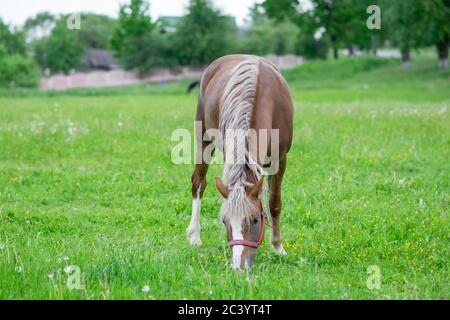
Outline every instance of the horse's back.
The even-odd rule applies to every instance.
[[[196,119],[205,121],[205,128],[218,128],[220,121],[220,112],[222,99],[226,87],[237,67],[244,62],[257,62],[258,68],[258,76],[255,85],[256,92],[251,122],[251,128],[258,129],[280,129],[280,144],[285,145],[285,149],[289,150],[292,138],[292,126],[293,106],[290,92],[287,83],[276,66],[269,60],[261,57],[250,55],[227,55],[216,60],[205,70],[201,82],[201,88],[199,106],[202,110]]]

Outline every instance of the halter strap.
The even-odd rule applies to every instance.
[[[265,231],[265,225],[271,226],[267,223],[266,219],[266,215],[263,209],[262,203],[260,200],[261,216],[261,220],[259,234],[258,239],[257,241],[241,240],[230,240],[229,243],[230,247],[232,247],[236,245],[240,245],[248,247],[259,248],[264,239]]]

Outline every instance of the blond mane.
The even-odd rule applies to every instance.
[[[259,65],[260,61],[257,57],[240,63],[235,67],[229,80],[225,87],[220,110],[220,119],[219,128],[222,134],[223,142],[223,153],[226,158],[231,155],[231,159],[243,161],[225,162],[223,176],[224,182],[230,191],[228,199],[223,203],[221,212],[223,216],[227,214],[233,214],[242,217],[247,217],[253,211],[254,205],[247,199],[244,188],[253,184],[249,181],[248,172],[252,173],[259,180],[262,175],[262,167],[257,162],[249,150],[249,134],[250,124],[257,91],[259,72]],[[234,141],[228,141],[227,133],[229,129],[238,130],[243,133],[233,136]],[[239,154],[242,150],[245,154]]]

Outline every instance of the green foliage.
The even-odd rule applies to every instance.
[[[427,31],[426,38],[428,36],[427,40],[431,40],[434,45],[440,41],[449,41],[448,39],[450,36],[450,2],[447,0],[422,0],[425,11],[426,17],[426,33]]]
[[[0,45],[0,87],[36,87],[38,83],[39,77],[37,66],[33,60],[24,56],[16,54],[8,55],[10,54],[5,54],[6,50]]]
[[[26,52],[25,33],[17,29],[13,30],[0,19],[0,87],[36,87],[38,82],[38,74],[35,62],[25,56]]]
[[[25,55],[26,49],[25,34],[21,30],[15,29],[10,28],[7,24],[6,25],[0,17],[0,45],[5,49],[8,54],[14,54]]]
[[[67,73],[73,69],[75,69],[80,65],[84,50],[82,44],[80,43],[77,30],[69,30],[66,25],[67,16],[62,16],[57,22],[50,35],[39,40],[35,44],[35,58],[36,60],[42,68],[48,68],[52,73],[61,72]]]
[[[58,20],[56,16],[49,12],[45,11],[39,13],[32,17],[29,17],[26,21],[23,28],[28,40],[32,42],[45,36],[49,36],[53,28],[57,20]]]
[[[316,39],[310,36],[303,36],[298,40],[296,53],[308,59],[324,59],[327,57],[328,49],[328,42],[321,39]]]
[[[338,58],[338,49],[351,48],[356,45],[360,49],[376,49],[376,44],[389,40],[401,48],[405,61],[409,60],[409,50],[427,45],[434,44],[439,46],[440,55],[447,56],[450,33],[450,7],[447,0],[418,0],[402,1],[380,0],[375,1],[367,0],[332,0],[328,1],[318,0],[311,0],[306,7],[305,2],[298,0],[264,0],[263,5],[268,15],[277,19],[290,18],[300,29],[304,40],[309,47],[314,43],[309,40],[319,32],[322,34],[322,39],[327,39],[334,51],[334,56]],[[366,10],[370,5],[378,5],[381,9],[381,30],[370,30],[365,26],[368,16]],[[311,51],[310,47],[306,52]]]
[[[424,1],[420,0],[400,1],[388,1],[388,0],[382,3],[384,9],[383,14],[384,21],[389,29],[391,34],[391,38],[394,42],[397,45],[403,50],[407,50],[419,47],[422,43],[424,32],[426,18],[425,13]]]
[[[81,28],[79,31],[79,40],[84,48],[109,49],[109,42],[117,23],[116,19],[103,15],[88,13],[81,13]]]
[[[121,6],[117,25],[113,32],[110,44],[116,56],[123,67],[127,69],[131,69],[138,68],[141,72],[145,72],[157,67],[162,67],[173,66],[175,63],[175,54],[167,36],[159,34],[155,23],[153,23],[149,15],[149,7],[148,3],[142,0],[132,0],[129,5],[126,4]]]
[[[53,73],[62,72],[66,73],[73,69],[76,69],[80,64],[84,51],[88,48],[107,49],[112,32],[116,23],[115,19],[106,16],[89,13],[82,13],[80,17],[81,21],[81,29],[68,29],[66,25],[67,15],[56,17],[47,12],[42,12],[31,18],[27,19],[24,28],[25,31],[31,41],[30,45],[35,59],[42,69],[49,69]]]
[[[244,53],[260,55],[275,54],[279,55],[292,54],[296,52],[296,48],[298,29],[293,23],[286,19],[282,21],[274,21],[273,19],[269,19],[262,11],[261,5],[255,4],[250,10],[250,19],[249,26],[247,27],[245,36],[241,40],[241,46],[240,51]]]
[[[220,12],[213,7],[212,3],[208,0],[190,0],[187,15],[183,17],[177,27],[177,31],[174,37],[174,42],[179,62],[185,65],[190,65],[199,66],[210,63],[217,58],[233,51],[233,39],[236,39],[236,27],[233,20],[228,17],[222,16]]]

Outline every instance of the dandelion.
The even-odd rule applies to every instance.
[[[425,203],[424,199],[422,197],[419,201],[419,207],[422,208],[424,207]]]
[[[15,270],[17,273],[22,273],[23,272],[23,268],[21,266],[17,266]]]
[[[121,128],[123,127],[123,124],[120,120],[118,123],[118,127]]]
[[[68,256],[64,256],[63,259],[64,261],[68,261],[69,259],[69,257]]]
[[[51,281],[54,277],[54,273],[52,272],[48,274],[48,277]]]
[[[5,246],[3,243],[0,243],[0,250],[2,250]]]
[[[67,266],[64,268],[64,272],[66,273],[70,273],[72,269],[71,266]]]
[[[144,285],[144,288],[143,286],[142,290],[144,294],[144,300],[148,299],[147,298],[147,295],[150,290],[150,287],[148,285]]]
[[[73,137],[74,136],[75,136],[77,132],[77,128],[75,126],[71,126],[68,128],[68,132],[69,136]]]

